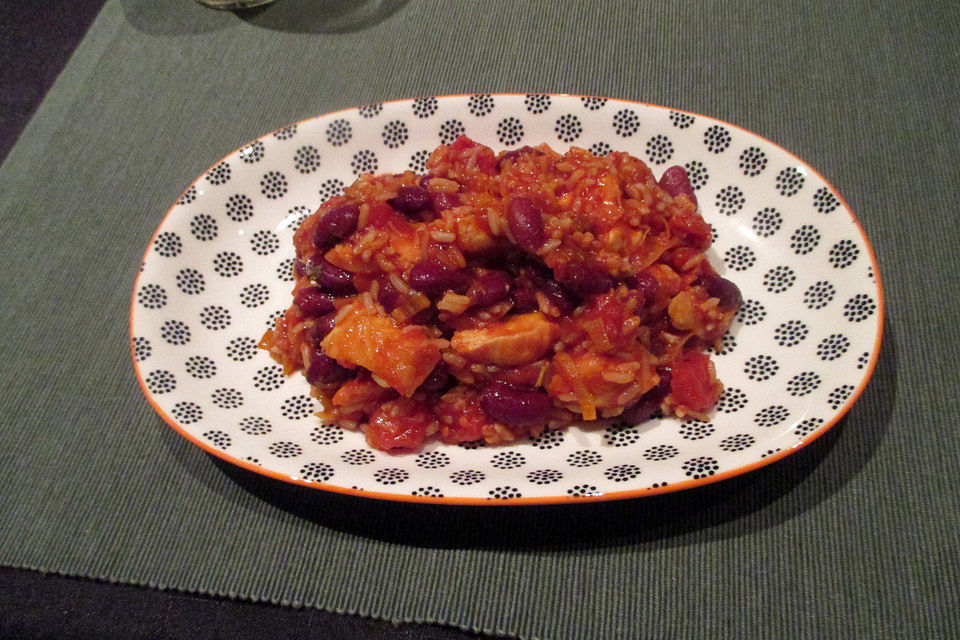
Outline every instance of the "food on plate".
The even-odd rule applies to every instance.
[[[645,162],[620,151],[598,156],[575,146],[562,155],[544,144],[499,153],[464,136],[431,152],[425,173],[365,174],[303,221],[293,236],[296,252],[293,304],[259,342],[291,374],[301,369],[324,406],[320,417],[348,429],[362,429],[370,446],[385,450],[418,450],[426,441],[504,443],[579,422],[613,418],[639,423],[658,413],[704,419],[723,391],[707,351],[718,346],[742,300],[736,285],[718,275],[706,259],[712,231],[698,212],[695,194],[683,167],[670,167],[657,179]]]

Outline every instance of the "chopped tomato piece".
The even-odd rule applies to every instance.
[[[672,376],[671,396],[677,406],[683,406],[693,411],[700,412],[709,410],[718,400],[722,387],[714,376],[710,359],[706,354],[699,352],[687,352],[672,362],[670,367]]]

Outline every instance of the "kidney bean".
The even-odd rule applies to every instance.
[[[307,337],[309,342],[317,348],[320,342],[334,329],[334,319],[337,312],[330,312],[318,318],[313,326],[307,330]]]
[[[320,288],[329,293],[336,296],[341,296],[350,295],[356,292],[350,273],[332,264],[324,258],[320,257],[315,258],[313,267],[310,270],[310,278],[315,281]]]
[[[445,210],[457,207],[461,205],[461,200],[457,194],[451,194],[441,193],[433,196],[433,211],[438,214]]]
[[[504,163],[511,162],[516,162],[520,156],[530,153],[537,155],[543,155],[543,152],[527,145],[506,152],[498,158],[496,166],[498,170],[502,171]]]
[[[356,372],[340,365],[336,360],[317,350],[313,355],[306,373],[306,377],[309,383],[313,385],[330,384],[341,383],[354,377]]]
[[[625,279],[627,286],[643,295],[644,301],[649,301],[655,296],[659,288],[659,283],[655,277],[651,274],[646,272],[641,272]]]
[[[566,287],[575,293],[584,296],[606,292],[613,286],[613,280],[608,274],[598,267],[583,261],[572,261],[560,265],[557,269],[557,279]]]
[[[333,245],[349,236],[356,230],[359,216],[359,207],[352,205],[345,205],[333,209],[322,216],[314,230],[313,243],[318,248],[325,248]]]
[[[669,369],[661,367],[657,369],[660,379],[658,383],[644,394],[635,404],[627,408],[620,417],[630,424],[639,424],[648,420],[657,410],[661,402],[670,392],[672,384],[672,375]]]
[[[445,389],[450,382],[452,377],[446,364],[441,360],[420,386],[419,390],[425,391],[429,393],[438,393]]]
[[[490,305],[505,299],[510,293],[510,278],[507,273],[497,270],[491,270],[483,273],[474,280],[467,292],[468,297],[472,299],[473,303],[480,306]]]
[[[399,301],[399,293],[396,288],[388,277],[382,277],[377,280],[378,286],[376,297],[378,303],[382,305],[387,312],[393,311],[396,307]]]
[[[719,298],[718,308],[722,311],[730,311],[738,309],[742,302],[742,295],[737,285],[729,280],[713,274],[704,274],[697,279],[697,283],[705,288],[709,296]]]
[[[536,389],[528,388],[519,388],[499,381],[495,381],[488,385],[481,394],[481,406],[488,415],[495,420],[510,426],[526,426],[542,422],[545,418],[551,406],[551,401],[545,393]]]
[[[577,305],[577,301],[571,293],[555,281],[551,280],[546,282],[542,289],[541,289],[547,299],[555,305],[562,315],[568,315],[572,313]]]
[[[318,287],[313,286],[303,288],[298,291],[294,298],[294,305],[299,308],[303,316],[308,318],[317,317],[334,311],[333,298]]]
[[[509,295],[514,305],[514,310],[521,312],[527,312],[537,310],[539,306],[536,298],[536,294],[534,289],[529,282],[524,279],[519,279],[514,282],[510,289]]]
[[[407,320],[411,324],[427,325],[432,324],[436,318],[436,311],[431,307],[427,307],[417,312]]]
[[[446,291],[453,291],[459,294],[465,293],[470,286],[471,280],[469,273],[464,269],[453,268],[433,259],[424,259],[412,267],[408,275],[410,286],[432,299],[441,298]]]
[[[395,210],[409,216],[431,208],[432,204],[432,197],[429,191],[422,187],[418,186],[405,186],[399,188],[396,196],[386,202]]]
[[[531,199],[524,197],[516,197],[511,200],[507,208],[507,217],[508,225],[513,236],[519,246],[529,253],[534,253],[544,244],[546,237],[542,217],[540,212]]]
[[[681,194],[687,195],[692,200],[694,204],[697,204],[697,200],[686,170],[680,166],[673,166],[664,171],[658,183],[661,188],[674,197]]]

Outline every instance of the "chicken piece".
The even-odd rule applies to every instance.
[[[525,364],[535,361],[545,354],[557,339],[559,332],[557,326],[541,312],[534,312],[516,316],[504,322],[494,323],[481,328],[460,330],[454,333],[450,343],[455,352],[474,362],[503,366],[513,366]]]
[[[418,325],[400,327],[391,316],[382,315],[357,301],[336,324],[334,328],[323,340],[321,345],[327,355],[341,362],[365,367],[377,378],[396,390],[404,396],[410,397],[431,372],[440,359],[439,341],[427,337],[422,327]]]
[[[655,371],[655,361],[642,347],[637,346],[632,353],[617,355],[591,353],[587,352],[578,354],[558,353],[553,360],[553,373],[546,387],[549,396],[571,411],[581,413],[585,420],[594,420],[598,417],[610,417],[618,415],[657,383],[658,377]]]

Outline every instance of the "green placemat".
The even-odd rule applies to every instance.
[[[747,637],[954,637],[958,636],[958,429],[958,251],[958,9],[955,3],[916,3],[903,10],[886,3],[776,3],[760,11],[742,3],[422,2],[283,2],[245,17],[205,10],[189,2],[110,0],[0,172],[0,491],[0,563],[59,573],[357,613],[390,619],[428,621],[528,638]],[[263,497],[166,427],[141,396],[128,358],[128,299],[142,251],[170,202],[211,163],[258,135],[311,115],[386,99],[479,91],[543,91],[594,94],[658,103],[722,118],[773,139],[817,167],[846,196],[875,245],[887,294],[888,326],[879,367],[868,391],[841,425],[798,457],[695,497],[567,514],[531,512],[525,521],[491,510],[489,531],[504,524],[499,544],[478,545],[465,529],[462,545],[450,531],[403,540],[396,528],[417,526],[410,513],[331,500],[309,514]],[[348,522],[351,511],[386,520],[363,536]]]

